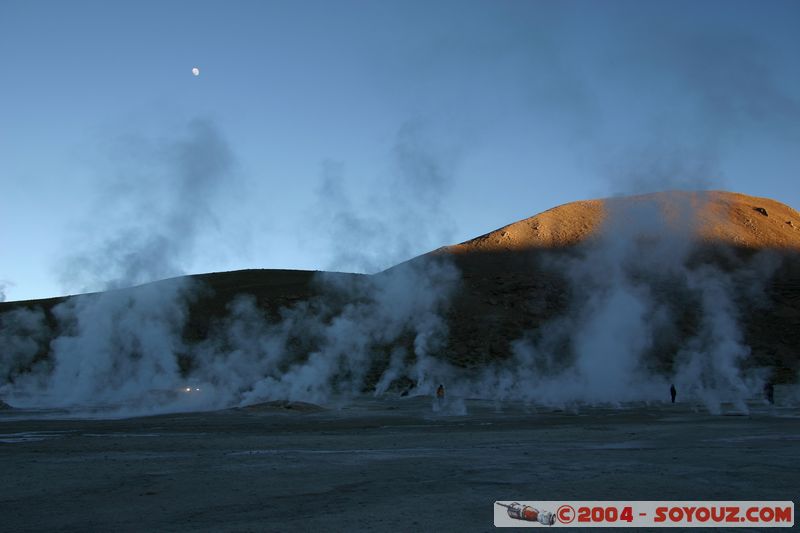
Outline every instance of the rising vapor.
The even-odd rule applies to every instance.
[[[218,225],[217,211],[225,205],[227,192],[233,188],[237,178],[235,158],[224,137],[212,121],[197,119],[188,123],[186,130],[176,137],[158,140],[124,138],[119,149],[121,159],[134,161],[132,166],[123,166],[109,181],[98,184],[97,207],[82,233],[82,241],[90,240],[67,255],[62,264],[61,279],[67,287],[84,291],[99,288],[121,288],[184,274],[198,251],[197,247],[204,233],[216,229]],[[110,224],[97,224],[98,220],[110,220]]]

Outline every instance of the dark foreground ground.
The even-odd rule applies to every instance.
[[[469,415],[451,416],[432,412],[430,399],[364,400],[345,408],[314,412],[278,408],[170,415],[120,420],[54,420],[20,411],[0,413],[0,531],[491,531],[494,500],[799,500],[800,409],[756,406],[748,416],[712,416],[684,405],[637,406],[618,410],[594,408],[571,412],[523,409],[480,402],[467,402]]]

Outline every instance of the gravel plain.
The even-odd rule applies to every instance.
[[[69,418],[75,414],[53,411],[12,410],[0,412],[0,531],[493,531],[493,505],[496,500],[797,500],[800,492],[800,408],[753,405],[748,415],[710,415],[697,406],[660,404],[568,409],[536,408],[474,400],[434,411],[431,398],[358,399],[344,406],[319,409],[297,404],[119,419]]]

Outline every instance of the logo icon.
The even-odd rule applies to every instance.
[[[552,512],[540,510],[530,506],[522,505],[518,502],[514,502],[507,504],[500,502],[494,502],[498,505],[506,508],[509,517],[513,519],[534,522],[549,526],[554,524],[556,517]]]

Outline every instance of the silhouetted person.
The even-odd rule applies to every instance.
[[[764,390],[765,396],[767,400],[770,404],[774,404],[774,386],[772,382],[767,382],[764,387]]]
[[[436,395],[439,400],[443,400],[445,396],[445,391],[444,387],[441,383],[437,388]]]
[[[671,401],[674,405],[677,393],[674,384],[671,384],[670,391],[671,399]]]

